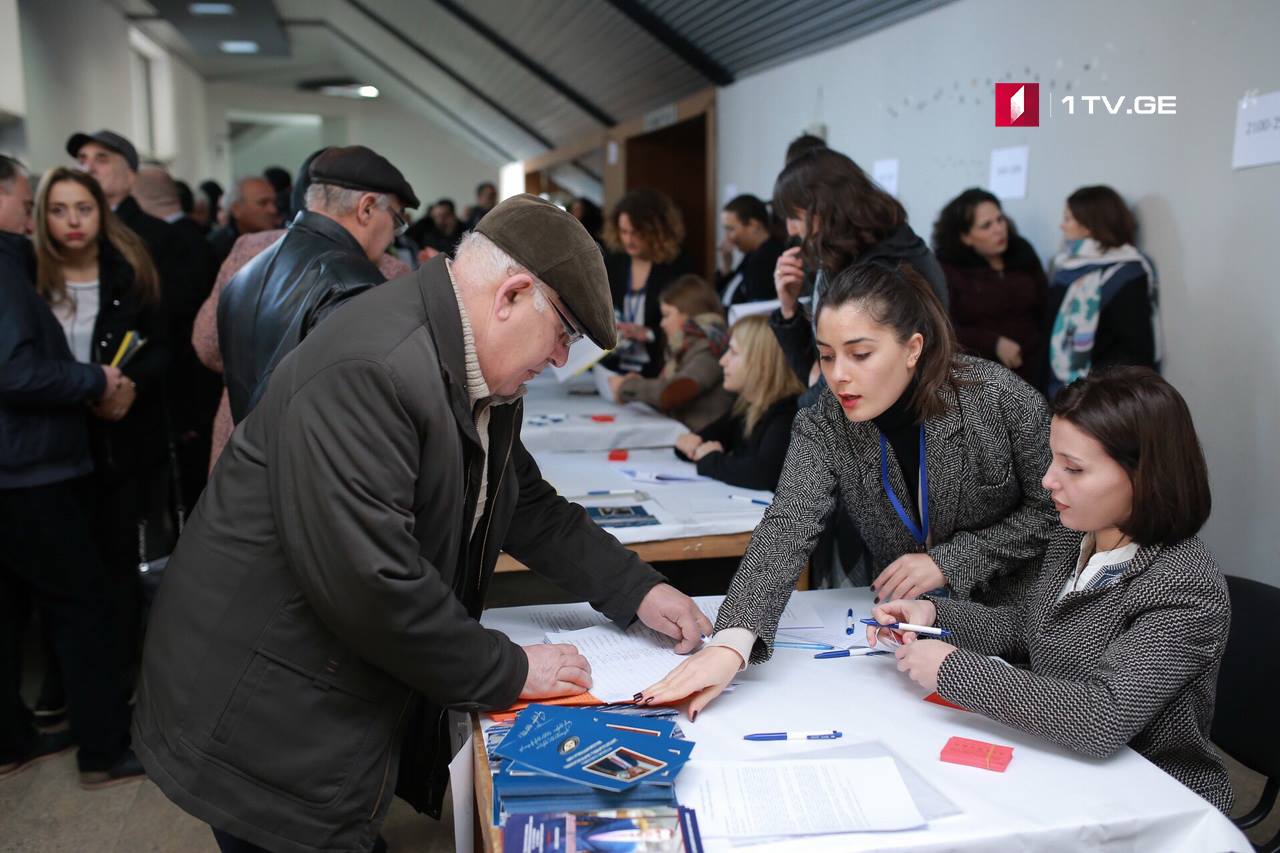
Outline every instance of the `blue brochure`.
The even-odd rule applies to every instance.
[[[643,782],[670,784],[691,753],[694,743],[670,737],[670,721],[596,712],[589,708],[569,708],[534,704],[520,713],[513,724],[513,728],[495,749],[495,754],[521,765],[519,770],[530,770],[580,784],[615,792],[625,791]]]

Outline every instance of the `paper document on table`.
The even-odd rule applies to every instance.
[[[680,803],[696,810],[703,838],[736,838],[802,836],[874,831],[896,831],[922,827],[925,823],[891,757],[832,760],[740,761],[691,761],[675,783]]]
[[[603,400],[614,401],[614,396],[609,384],[609,378],[618,375],[616,372],[607,368],[597,364],[592,369],[592,373],[596,391]]]
[[[553,366],[552,370],[558,382],[564,382],[581,373],[594,365],[608,353],[588,338],[583,338],[570,347],[566,361],[563,366]]]
[[[619,472],[635,481],[657,485],[692,482],[708,481],[712,478],[696,474],[691,465],[691,471],[675,470],[620,468]]]
[[[663,679],[671,670],[686,658],[673,651],[674,641],[637,622],[625,631],[611,624],[564,632],[549,632],[545,639],[550,643],[571,643],[588,661],[591,668],[591,694],[606,703],[631,701],[635,694]]]
[[[529,608],[529,617],[534,624],[545,632],[569,631],[601,625],[611,624],[608,618],[584,603],[572,605],[553,605],[545,609]],[[785,607],[778,627],[779,631],[790,631],[796,629],[822,629],[824,624],[817,610],[805,600],[792,597]],[[715,624],[719,608],[725,596],[698,596],[693,599],[696,605]]]

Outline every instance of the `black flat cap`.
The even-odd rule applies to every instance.
[[[554,289],[589,338],[604,350],[612,350],[617,344],[615,315],[602,253],[598,245],[576,218],[555,204],[530,194],[520,194],[501,202],[481,219],[474,229],[486,237],[541,280]]]
[[[139,159],[135,148],[128,139],[110,130],[103,129],[91,134],[77,132],[70,137],[66,144],[66,150],[72,158],[78,158],[80,149],[89,142],[95,142],[123,156],[126,160],[131,170],[135,172],[139,169]]]
[[[310,178],[313,183],[329,184],[359,191],[394,194],[405,208],[417,208],[420,204],[410,185],[399,170],[383,157],[365,146],[355,145],[344,147],[333,147],[326,150],[313,160],[310,167]]]

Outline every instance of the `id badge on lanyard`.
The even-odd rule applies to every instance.
[[[892,488],[888,473],[888,444],[883,434],[880,435],[882,485],[896,513],[918,544],[928,548],[929,532],[929,493],[926,454],[925,431],[922,424],[919,429],[919,463],[921,524],[917,525],[910,513],[906,511],[903,504]]]

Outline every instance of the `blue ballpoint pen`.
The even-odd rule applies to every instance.
[[[891,652],[879,649],[863,648],[854,648],[820,652],[814,655],[814,659],[827,659],[847,657],[883,655],[891,654]]]
[[[846,631],[846,635],[852,635],[854,632],[854,621],[853,616],[854,616],[852,608],[849,608],[847,612]]]
[[[837,730],[816,732],[772,732],[756,733],[744,735],[744,740],[753,741],[807,740],[816,740],[837,739],[842,737],[843,733]]]
[[[773,644],[775,648],[807,649],[822,650],[829,650],[835,647],[827,643],[805,642],[799,642],[775,640]]]
[[[883,624],[874,619],[861,619],[861,623],[869,626],[882,627],[900,631],[908,631],[933,637],[950,637],[952,633],[950,630],[928,626],[918,625],[911,623],[898,622]]]
[[[771,504],[769,501],[744,495],[731,494],[728,498],[735,500],[746,502],[761,506],[767,507]]]

